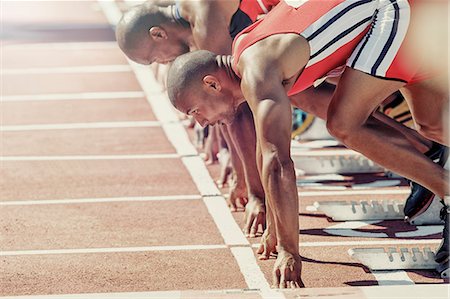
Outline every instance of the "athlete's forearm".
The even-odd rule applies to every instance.
[[[297,193],[295,173],[292,161],[288,156],[284,158],[277,155],[276,151],[271,153],[265,153],[263,159],[263,178],[269,207],[273,223],[276,229],[277,241],[280,250],[285,250],[291,253],[298,253],[299,232],[298,205],[298,197]]]
[[[233,122],[230,126],[230,136],[236,149],[240,159],[242,162],[248,190],[250,196],[249,201],[254,199],[264,203],[264,192],[257,166],[256,145],[256,135],[255,128],[251,111],[248,107],[247,103],[243,103],[239,108],[238,114]]]

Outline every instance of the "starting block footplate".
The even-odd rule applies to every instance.
[[[422,250],[415,248],[410,249],[406,248],[400,248],[399,250],[396,248],[357,248],[349,249],[348,253],[353,258],[359,261],[371,270],[401,270],[424,269],[435,269],[439,266],[434,260],[434,252],[429,248],[427,247]]]

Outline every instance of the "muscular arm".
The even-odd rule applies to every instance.
[[[237,66],[238,70],[242,76],[241,89],[253,112],[257,138],[262,157],[261,170],[261,178],[268,203],[269,211],[275,230],[279,253],[274,267],[273,278],[273,284],[277,287],[297,287],[301,285],[301,262],[298,247],[299,236],[298,205],[298,198],[294,166],[290,156],[290,142],[292,118],[291,103],[287,96],[284,84],[297,76],[304,66],[309,56],[309,48],[305,40],[295,35],[280,35],[267,38],[246,49],[241,56]],[[270,53],[265,49],[271,48]]]
[[[274,216],[273,223],[276,229],[278,245],[281,250],[285,250],[293,254],[298,254],[298,199],[294,167],[290,155],[291,113],[291,105],[278,76],[272,72],[267,72],[258,78],[246,72],[242,84],[243,92],[249,102],[254,114],[257,137],[260,143],[262,158],[262,168],[261,179]],[[268,85],[264,82],[274,82],[268,87],[263,88]]]

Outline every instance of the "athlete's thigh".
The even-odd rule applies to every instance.
[[[425,124],[429,126],[439,126],[445,118],[449,103],[449,96],[448,91],[443,90],[438,82],[439,78],[427,80],[413,84],[406,85],[401,90],[407,102],[415,122],[419,124]]]
[[[400,81],[381,79],[365,73],[361,71],[352,69],[347,67],[342,76],[337,86],[328,110],[328,119],[335,117],[345,117],[349,123],[358,124],[364,123],[381,102],[394,92],[406,84]]]

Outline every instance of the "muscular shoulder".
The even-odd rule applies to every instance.
[[[259,81],[268,79],[282,81],[288,80],[298,75],[306,64],[309,57],[309,47],[306,41],[296,34],[278,34],[266,38],[257,42],[245,49],[242,53],[236,66],[238,71],[244,80],[254,80]]]
[[[202,18],[206,14],[208,14],[212,12],[220,14],[230,19],[235,12],[239,7],[240,0],[213,0],[215,1],[207,0],[194,0],[196,1],[188,0],[180,0],[179,3],[182,12],[182,16],[186,18],[190,23],[195,23],[196,18]]]

